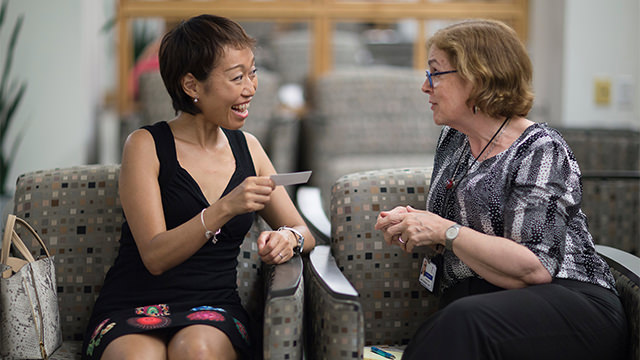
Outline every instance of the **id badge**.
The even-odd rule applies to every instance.
[[[419,277],[419,283],[423,286],[428,290],[433,293],[436,279],[436,274],[438,269],[436,264],[426,257],[423,260],[423,261]]]

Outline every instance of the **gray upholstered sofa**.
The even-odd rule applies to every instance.
[[[331,195],[329,232],[330,236],[329,244],[316,246],[305,265],[307,319],[306,326],[307,355],[311,359],[357,359],[362,357],[364,346],[374,344],[406,344],[419,324],[437,308],[439,299],[419,286],[417,276],[423,254],[408,255],[385,244],[381,233],[373,228],[379,211],[406,204],[419,208],[424,208],[430,182],[431,168],[406,168],[368,171],[353,173],[341,177],[333,185]],[[640,359],[640,258],[629,253],[609,246],[597,245],[597,250],[610,265],[628,317],[630,333],[630,358]],[[304,215],[309,214],[305,209],[301,209]]]
[[[52,359],[79,359],[83,334],[94,302],[99,292],[105,275],[117,254],[118,244],[123,217],[118,195],[119,165],[94,165],[32,172],[20,176],[17,181],[17,188],[14,200],[14,213],[29,222],[39,233],[56,259],[57,287],[64,342],[62,348],[55,352]],[[297,257],[285,264],[274,266],[264,266],[257,253],[256,239],[261,229],[266,229],[266,223],[258,219],[244,241],[238,260],[238,289],[244,305],[263,330],[263,354],[266,359],[302,359],[303,284],[302,271],[302,260]]]

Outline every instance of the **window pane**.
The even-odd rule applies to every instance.
[[[334,67],[342,67],[350,65],[385,65],[407,67],[413,67],[413,47],[417,26],[415,20],[408,19],[394,22],[341,22],[336,24],[334,32]]]

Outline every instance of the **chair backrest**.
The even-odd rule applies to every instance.
[[[558,129],[571,148],[575,155],[582,172],[585,173],[607,171],[619,171],[640,170],[640,131],[632,129],[565,128],[559,127]]]
[[[609,171],[594,175],[583,174],[582,181],[583,188],[582,209],[588,220],[589,230],[596,244],[608,245],[633,254],[640,256],[640,171],[618,173]]]
[[[329,191],[335,180],[343,175],[359,171],[390,168],[431,166],[440,130],[433,122],[426,95],[420,91],[424,76],[423,72],[408,68],[385,66],[336,69],[317,79],[310,92],[310,115],[303,119],[304,155],[303,166],[314,170],[314,174],[310,180],[312,185],[319,187],[324,194],[323,200],[328,211]]]
[[[82,340],[95,301],[101,288],[105,275],[117,256],[121,227],[124,219],[118,193],[119,165],[88,165],[68,168],[37,171],[21,175],[18,179],[14,202],[14,213],[31,224],[42,237],[56,261],[57,286],[63,336],[65,340]],[[238,288],[245,307],[254,316],[261,314],[264,302],[263,277],[256,242],[245,240],[238,258]],[[257,221],[246,236],[255,239],[263,224]],[[29,248],[36,248],[34,243]]]
[[[406,254],[397,247],[386,244],[380,231],[373,228],[380,211],[408,205],[424,210],[430,183],[431,168],[412,168],[410,169],[391,169],[362,172],[346,175],[337,180],[332,188],[331,203],[331,250],[339,268],[359,293],[359,297],[364,315],[365,344],[407,344],[420,324],[433,312],[437,309],[438,299],[419,284],[418,277],[426,251]]]

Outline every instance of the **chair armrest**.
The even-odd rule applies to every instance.
[[[622,274],[628,277],[631,281],[640,286],[640,259],[632,254],[609,246],[601,245],[596,245],[596,250],[601,257],[608,263],[610,267],[616,270]]]
[[[300,256],[293,256],[288,262],[275,266],[271,266],[270,273],[270,278],[268,282],[267,295],[267,299],[280,297],[293,296],[300,286],[303,280],[302,275],[303,267],[303,263]]]
[[[629,359],[640,359],[640,258],[639,258],[627,252],[611,247],[603,245],[596,245],[596,249],[598,253],[609,265],[616,281],[616,287],[627,318],[629,340]]]
[[[358,293],[338,268],[329,246],[325,245],[317,245],[311,253],[305,264],[306,296],[307,308],[305,326],[306,335],[305,340],[305,347],[307,356],[310,360],[319,359],[333,359],[346,358],[362,358],[364,345],[364,316]]]
[[[320,189],[316,187],[306,186],[302,186],[298,188],[296,195],[296,203],[297,207],[313,234],[317,238],[316,244],[329,244],[331,237],[331,225],[329,220],[323,209],[321,197]]]
[[[337,265],[335,259],[331,254],[331,248],[327,245],[317,245],[312,251],[309,256],[309,262],[310,270],[314,276],[318,278],[319,283],[328,294],[333,297],[348,300],[356,301],[359,296],[358,292],[340,270]]]
[[[302,359],[304,295],[303,262],[300,256],[295,256],[284,264],[266,266],[267,272],[263,334],[263,355],[265,359],[293,359],[298,360]]]

